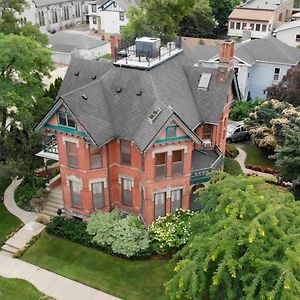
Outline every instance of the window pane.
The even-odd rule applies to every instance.
[[[166,163],[167,153],[159,153],[155,155],[155,166],[156,164],[155,171],[155,177],[158,178],[162,178],[166,177],[167,166]]]
[[[172,127],[167,127],[166,130],[166,138],[171,138],[176,137],[176,127],[174,126],[170,126]]]
[[[74,118],[70,115],[67,115],[67,122],[68,120],[67,124],[68,122],[67,126],[70,127],[75,128],[76,127]]]
[[[158,193],[154,195],[155,213],[155,219],[159,217],[160,216],[164,216],[166,215],[166,211],[165,202],[166,194],[164,193]]]
[[[98,182],[100,183],[93,183],[92,186],[93,200],[94,204],[94,208],[97,209],[102,208],[105,206],[104,197],[104,186],[103,182]]]
[[[70,181],[71,199],[72,208],[73,207],[77,207],[81,208],[81,187],[80,183],[74,182],[75,181]]]
[[[64,126],[68,126],[67,125],[66,115],[63,113],[59,113],[59,124]]]
[[[256,24],[255,30],[258,31],[260,31],[260,24]]]
[[[131,142],[125,141],[121,141],[120,146],[121,144],[121,164],[127,165],[131,165]]]
[[[214,128],[210,125],[204,125],[203,128],[203,139],[211,139],[212,134],[212,130]],[[235,68],[235,71],[238,76],[238,68]]]
[[[230,29],[234,29],[234,27],[235,23],[234,22],[230,22]]]
[[[266,25],[262,25],[262,31],[265,32],[267,28],[267,26]]]
[[[102,168],[102,164],[101,149],[100,150],[97,146],[91,145],[90,146],[90,164],[91,169],[97,169]]]
[[[155,164],[157,165],[161,165],[166,163],[166,153],[159,153],[155,155]]]
[[[78,167],[77,147],[76,143],[68,142],[66,142],[67,155],[68,165],[69,167],[76,168]]]
[[[183,150],[179,150],[177,151],[173,151],[172,156],[172,175],[182,175],[183,173]]]
[[[173,151],[172,156],[172,162],[181,162],[182,160],[183,154],[183,150],[179,150],[177,151]]]
[[[132,191],[131,193],[132,185],[132,181],[128,179],[122,178],[122,203],[128,205],[132,205]]]
[[[182,190],[180,189],[181,190],[176,190],[171,192],[171,210],[174,214],[176,211],[176,210],[180,209],[182,205]]]
[[[240,30],[241,23],[239,22],[237,22],[236,25],[236,29],[239,30]]]

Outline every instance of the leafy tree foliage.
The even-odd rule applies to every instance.
[[[149,238],[146,230],[137,216],[131,215],[123,219],[118,211],[113,211],[110,213],[104,213],[99,211],[89,219],[87,227],[87,232],[93,236],[93,241],[98,245],[111,251],[116,254],[122,255],[126,257],[141,256],[149,249]]]
[[[150,225],[149,230],[149,234],[151,241],[151,246],[154,251],[159,254],[162,255],[169,253],[173,253],[179,249],[182,245],[186,244],[189,238],[190,234],[190,220],[194,213],[189,211],[178,210],[175,214],[168,214],[167,216],[159,218]]]
[[[230,109],[230,112],[229,116],[230,120],[238,121],[242,121],[248,117],[250,113],[254,111],[255,107],[260,103],[258,101],[252,102],[251,102],[240,101],[233,104]]]
[[[175,39],[180,23],[192,10],[195,2],[195,0],[141,0],[138,6],[131,6],[127,13],[129,20],[129,24],[122,29],[122,38],[125,40],[131,40],[136,37],[147,36],[152,36],[161,37],[163,41]]]
[[[300,274],[299,270],[300,252],[299,246],[300,224],[300,203],[295,201],[290,193],[285,196],[271,195],[269,191],[264,192],[262,178],[234,177],[225,174],[221,174],[217,183],[211,184],[205,189],[199,192],[199,200],[204,207],[201,211],[192,218],[192,228],[193,237],[187,245],[175,255],[176,264],[173,278],[165,284],[167,292],[172,299],[300,299]]]
[[[240,0],[221,0],[223,1],[217,0],[209,0],[211,5],[214,17],[217,22],[219,27],[222,27],[226,25],[228,21],[228,17],[232,11],[240,2]]]
[[[215,26],[212,10],[210,5],[209,0],[197,0],[192,11],[189,16],[186,17],[182,20],[178,34],[178,35],[183,36],[200,37],[198,36],[205,37],[211,35]]]
[[[299,92],[300,88],[300,66],[297,66],[290,69],[289,69],[287,73],[277,85],[273,85],[267,88],[266,89],[267,95],[267,99],[276,99],[290,103],[295,106],[300,106],[300,96]]]

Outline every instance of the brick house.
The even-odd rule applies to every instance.
[[[141,55],[129,55],[112,63],[108,63],[76,59],[72,60],[56,101],[52,108],[36,128],[37,131],[42,131],[49,141],[38,155],[48,159],[58,159],[60,166],[60,175],[48,188],[61,186],[66,214],[85,219],[99,208],[108,211],[116,207],[125,212],[133,212],[139,214],[148,225],[155,219],[179,208],[188,209],[197,209],[199,205],[195,201],[194,190],[209,180],[211,170],[222,170],[230,102],[238,95],[232,65],[234,42],[225,42],[220,51],[220,68],[204,68],[195,64],[193,58],[175,43],[170,43],[167,48],[159,47],[159,54],[146,58]]]

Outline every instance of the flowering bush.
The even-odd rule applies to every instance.
[[[191,225],[190,220],[194,213],[190,211],[179,210],[174,214],[169,214],[164,217],[160,217],[150,225],[149,230],[149,234],[151,241],[151,246],[154,251],[159,254],[162,255],[176,252],[182,245],[186,244],[189,238],[190,234],[190,229]]]
[[[110,213],[104,213],[99,211],[89,219],[87,227],[87,232],[93,236],[93,242],[98,245],[116,254],[127,257],[145,257],[150,255],[149,248],[149,239],[147,230],[144,228],[143,223],[139,220],[137,216],[131,215],[123,219],[118,211],[113,211]]]

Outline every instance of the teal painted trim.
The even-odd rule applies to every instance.
[[[208,177],[204,177],[194,178],[190,180],[190,184],[195,184],[207,182],[213,177],[210,176]]]
[[[50,125],[46,125],[43,127],[50,129],[58,131],[62,131],[68,133],[74,134],[80,136],[89,136],[84,132],[80,132],[75,129],[69,127],[61,126]]]
[[[173,126],[168,126],[166,129],[166,139],[168,139],[168,131],[171,129],[175,128],[175,138],[177,136],[176,131],[178,126],[176,125],[171,125]]]
[[[168,138],[155,141],[155,144],[164,143],[176,141],[189,140],[190,140],[192,139],[188,136],[182,136],[180,137]]]

